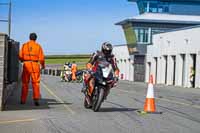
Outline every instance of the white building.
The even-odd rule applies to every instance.
[[[154,79],[155,83],[160,84],[172,85],[188,87],[200,87],[200,32],[200,26],[193,26],[195,27],[191,27],[179,29],[173,31],[169,31],[169,32],[157,34],[153,36],[153,45],[149,45],[147,48],[146,67],[146,82],[148,82],[148,80],[151,73],[154,77]],[[192,66],[195,70],[195,73],[194,86],[191,85],[190,78],[191,73],[190,69]]]
[[[139,82],[145,82],[145,77],[149,77],[146,74],[146,60],[147,46],[153,43],[152,35],[165,32],[176,29],[183,28],[200,25],[200,0],[127,0],[130,2],[136,2],[140,15],[125,19],[115,24],[121,26],[124,32],[125,37],[131,59],[134,63],[134,70],[132,74],[134,75],[134,81]],[[175,80],[173,82],[175,85]]]
[[[127,45],[116,45],[118,46],[114,46],[113,50],[113,54],[115,55],[117,62],[118,67],[120,70],[120,79],[123,80],[127,80],[131,81],[135,80],[133,79],[134,77],[133,72],[134,68],[133,70],[133,64],[130,59],[130,56],[128,50]]]

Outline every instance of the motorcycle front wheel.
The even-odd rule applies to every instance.
[[[94,112],[98,112],[100,108],[103,101],[104,95],[104,88],[100,88],[99,92],[98,97],[95,102],[95,104],[93,104],[92,108]]]

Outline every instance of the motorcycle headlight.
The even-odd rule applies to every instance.
[[[106,85],[106,82],[102,82],[103,85]]]

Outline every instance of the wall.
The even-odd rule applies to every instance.
[[[5,61],[6,53],[6,45],[4,44],[8,43],[6,41],[6,35],[4,34],[0,34],[0,109],[2,109],[3,101],[3,93],[5,85],[4,83],[5,75],[6,75],[5,68],[6,64],[5,66],[6,60]]]
[[[196,80],[195,87],[200,87],[200,61],[199,63],[200,55],[200,36],[199,38],[200,32],[200,26],[195,26],[197,27],[192,27],[183,29],[175,30],[170,32],[159,34],[154,35],[153,38],[153,45],[148,46],[147,49],[147,60],[146,64],[151,63],[151,69],[147,64],[146,66],[146,70],[150,69],[151,74],[153,74],[154,75],[154,80],[156,80],[158,84],[165,84],[165,77],[167,80],[166,84],[169,85],[174,85],[178,86],[191,87],[190,78],[190,67],[194,65],[194,61],[192,57],[192,53],[196,55],[196,63],[194,67],[196,67],[195,82]],[[157,76],[156,73],[155,56],[156,57],[158,61],[157,72]],[[149,76],[148,71],[146,73],[146,82],[148,82]],[[176,62],[174,62],[173,57],[175,57],[176,61]],[[185,57],[184,61],[183,59],[183,54]],[[165,57],[167,57],[167,61],[166,62]],[[165,76],[165,71],[167,71],[167,73]],[[174,68],[174,63],[175,63],[175,67]]]
[[[120,45],[118,46],[114,46],[113,50],[113,54],[114,54],[117,60],[117,64],[120,70],[120,79],[125,80],[133,81],[134,73],[133,63],[131,59],[130,60],[130,56],[128,50],[127,45]]]

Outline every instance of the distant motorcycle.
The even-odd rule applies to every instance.
[[[88,82],[87,75],[91,75],[95,80],[94,86],[94,90],[91,97],[88,95],[88,91],[85,91],[84,107],[87,108],[92,108],[94,112],[100,111],[99,110],[100,108],[102,103],[106,98],[109,93],[111,88],[115,85],[117,81],[115,77],[114,76],[114,71],[111,64],[110,63],[105,60],[107,59],[102,59],[98,61],[97,62],[92,70],[94,71],[85,71],[84,74],[83,78],[85,86],[88,87]],[[87,88],[86,90],[88,90]]]
[[[62,71],[61,72],[61,76],[60,74],[61,80],[61,81],[70,82],[72,80],[71,76],[72,78],[71,74],[72,76],[71,70],[64,70]]]
[[[76,76],[77,80],[76,78],[77,82],[81,83],[83,80],[83,72],[84,71],[80,70],[76,72]]]
[[[61,76],[61,81],[69,82],[72,81],[72,73],[70,69],[69,70],[65,70],[61,71],[61,75],[60,78]],[[77,77],[76,82],[81,83],[83,80],[83,72],[84,71],[80,70],[76,72],[76,79]]]

